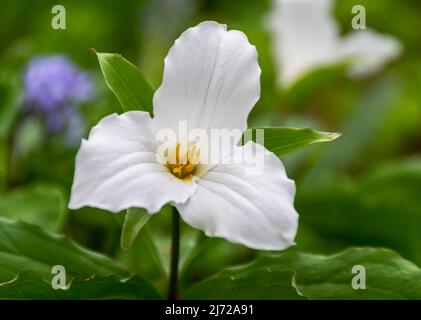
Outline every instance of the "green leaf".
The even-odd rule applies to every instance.
[[[293,254],[283,254],[276,256],[264,258],[257,262],[255,267],[263,265],[267,266],[276,265],[295,271],[297,275],[295,280],[298,290],[305,296],[311,299],[421,299],[421,270],[414,264],[404,259],[396,253],[387,249],[365,248],[352,248],[334,255],[328,256],[301,253]],[[353,267],[357,265],[363,266],[366,271],[366,289],[355,290],[352,286],[352,280],[358,273],[352,273]]]
[[[293,152],[295,152],[308,146],[315,143],[326,142],[332,141],[340,137],[341,133],[324,132],[313,130],[309,128],[298,128],[276,127],[261,127],[259,128],[252,128],[246,131],[246,132],[243,136],[244,143],[252,140],[258,143],[262,142],[267,149],[279,156],[284,156]]]
[[[93,277],[86,279],[74,278],[67,282],[67,289],[52,289],[51,281],[47,281],[38,274],[32,271],[26,271],[19,274],[16,278],[9,282],[0,284],[0,299],[47,299],[51,300],[56,299],[70,299],[74,300],[79,299],[160,299],[160,297],[153,288],[145,280],[138,276],[128,279],[130,280],[123,281],[114,276],[102,277]]]
[[[83,248],[72,242],[63,238],[46,232],[35,226],[22,222],[12,221],[5,219],[0,219],[0,283],[12,280],[20,272],[26,270],[31,270],[37,272],[45,279],[49,279],[51,275],[51,270],[54,265],[61,265],[65,267],[67,275],[72,277],[77,276],[87,278],[94,275],[103,276],[114,275],[127,278],[130,274],[116,263],[110,259],[104,256]]]
[[[140,231],[149,220],[151,216],[145,209],[139,208],[129,208],[126,212],[125,216],[125,220],[123,226],[121,236],[121,249],[126,250],[131,246],[133,242],[136,238]]]
[[[13,293],[17,295],[21,292],[31,298],[37,298],[41,295],[49,296],[52,294],[50,288],[46,288],[45,282],[50,284],[53,277],[52,266],[59,265],[64,266],[66,273],[66,279],[75,280],[72,284],[69,294],[58,294],[58,298],[144,298],[156,299],[160,296],[151,285],[139,277],[124,281],[130,277],[130,273],[124,269],[116,262],[103,255],[85,249],[70,241],[42,230],[38,227],[21,222],[12,221],[0,218],[0,297],[14,298],[14,296],[6,296]],[[25,270],[36,274],[38,276],[30,275],[25,275]],[[28,289],[22,289],[28,285]]]
[[[37,225],[49,231],[59,231],[64,221],[66,211],[64,195],[61,188],[51,185],[36,184],[36,185],[22,187],[6,193],[0,194],[0,217],[16,220],[20,220],[26,222]]]
[[[103,75],[108,86],[116,96],[120,103],[124,111],[135,110],[142,110],[152,113],[152,99],[154,91],[150,85],[145,79],[140,70],[134,65],[118,54],[104,53],[96,53],[98,58]]]
[[[352,248],[334,255],[328,256],[300,253],[287,253],[264,256],[250,264],[235,268],[227,269],[212,277],[191,287],[186,293],[184,297],[190,299],[248,299],[293,299],[305,297],[311,299],[421,299],[421,271],[417,266],[406,260],[394,252],[386,249],[364,248]],[[362,266],[366,269],[366,289],[356,289],[352,288],[352,280],[359,273],[352,273],[353,267],[357,265]]]
[[[194,300],[192,299],[211,300],[225,299],[230,300],[258,300],[281,299],[289,300],[304,299],[298,294],[294,284],[294,272],[277,268],[269,268],[265,267],[259,268],[254,268],[242,267],[235,269],[227,269],[217,275],[191,287],[183,297],[183,299]]]

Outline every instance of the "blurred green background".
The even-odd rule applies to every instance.
[[[326,145],[317,145],[283,159],[289,176],[297,182],[296,207],[301,217],[296,246],[288,250],[321,253],[332,253],[348,247],[368,245],[390,247],[421,267],[421,43],[419,33],[421,29],[421,1],[358,0],[367,9],[367,25],[378,31],[395,36],[402,43],[404,50],[401,56],[375,75],[361,80],[348,79],[341,68],[331,68],[314,72],[288,90],[281,90],[276,85],[276,70],[271,48],[271,36],[266,27],[266,19],[271,7],[270,1],[215,0],[99,1],[61,1],[67,12],[67,30],[51,29],[52,8],[56,1],[15,0],[1,3],[0,25],[0,216],[28,221],[48,230],[60,233],[91,249],[99,251],[117,259],[131,271],[151,278],[156,286],[163,291],[166,279],[157,270],[157,266],[150,254],[150,246],[156,245],[166,268],[168,264],[170,231],[170,217],[168,208],[153,217],[129,250],[122,253],[119,243],[123,214],[113,214],[92,208],[70,211],[66,209],[73,176],[76,146],[69,146],[61,134],[46,134],[42,123],[31,117],[16,125],[24,95],[22,80],[25,67],[32,57],[42,54],[65,54],[81,69],[90,72],[94,81],[94,99],[79,106],[85,120],[85,138],[91,127],[107,114],[121,111],[118,101],[105,85],[95,56],[87,51],[93,47],[99,52],[118,52],[138,66],[153,86],[157,87],[161,81],[164,59],[174,40],[187,28],[205,20],[215,20],[247,34],[249,41],[257,47],[262,74],[262,96],[249,119],[249,126],[264,125],[311,127],[318,130],[343,132],[341,139]],[[182,285],[186,286],[217,271],[222,267],[247,261],[261,253],[217,239],[208,239],[200,233],[183,224],[182,233],[182,271]],[[336,1],[335,14],[344,34],[351,30],[351,9],[355,0]]]

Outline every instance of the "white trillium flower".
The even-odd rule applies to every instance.
[[[290,86],[309,72],[318,68],[347,61],[351,62],[348,73],[351,77],[361,77],[372,74],[381,69],[384,65],[398,56],[402,50],[400,42],[394,38],[369,29],[356,30],[341,38],[338,26],[333,15],[333,0],[274,0],[274,7],[269,20],[269,28],[273,35],[273,49],[279,72],[279,83],[283,86]]]
[[[153,97],[154,118],[146,112],[136,111],[109,115],[100,121],[91,131],[87,140],[83,140],[77,155],[75,174],[69,207],[75,209],[85,206],[91,206],[115,212],[134,207],[144,208],[151,214],[158,212],[167,203],[175,206],[186,223],[205,232],[209,236],[219,237],[257,249],[274,250],[285,249],[293,244],[298,225],[298,216],[294,208],[295,184],[287,176],[282,163],[277,156],[260,145],[250,142],[242,146],[234,146],[223,163],[208,165],[197,163],[161,164],[156,157],[157,146],[155,134],[160,129],[175,129],[180,121],[187,121],[189,128],[214,129],[240,129],[242,133],[247,127],[247,116],[260,97],[260,70],[256,48],[249,43],[245,33],[233,30],[227,31],[226,26],[215,22],[203,22],[183,33],[176,41],[166,57],[162,84]],[[254,161],[255,154],[250,149],[260,151],[264,156],[264,166],[260,174],[251,175],[246,173],[247,169]],[[237,159],[245,156],[250,158],[242,162]]]

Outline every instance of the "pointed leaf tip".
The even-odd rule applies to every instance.
[[[334,141],[341,136],[341,133],[335,132],[325,132],[314,130],[310,128],[300,128],[278,127],[262,127],[258,128],[250,128],[252,134],[250,137],[250,131],[243,136],[243,142],[245,143],[250,140],[263,144],[267,149],[279,156],[284,156],[291,153],[296,152],[310,145],[317,143]],[[263,141],[258,141],[257,137],[256,130],[264,130]]]

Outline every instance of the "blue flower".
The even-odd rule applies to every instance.
[[[80,124],[83,123],[81,114],[76,110],[76,106],[81,103],[89,101],[93,90],[93,84],[89,74],[79,70],[65,55],[55,55],[51,56],[40,56],[34,57],[28,64],[24,76],[25,101],[24,106],[25,111],[34,112],[45,120],[47,132],[53,132],[66,131],[66,136],[76,136],[75,132],[80,132]]]

